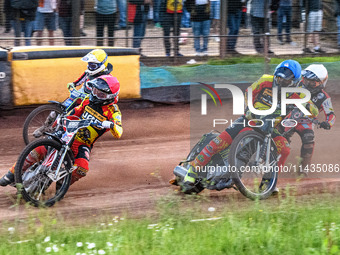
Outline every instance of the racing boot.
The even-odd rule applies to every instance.
[[[190,164],[188,170],[188,171],[183,180],[183,182],[181,186],[183,190],[183,192],[185,192],[193,188],[194,185],[197,177],[197,172],[196,174],[195,168],[194,166]]]
[[[15,180],[14,179],[14,174],[10,171],[8,171],[0,180],[0,186],[6,186],[12,184],[14,184]]]

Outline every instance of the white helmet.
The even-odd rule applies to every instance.
[[[328,78],[328,72],[324,65],[320,64],[312,64],[302,71],[302,84],[309,90],[313,93],[315,93],[319,91],[324,88],[327,82]]]
[[[88,63],[87,73],[93,76],[93,75],[98,74],[98,73],[104,71],[108,64],[108,57],[105,51],[101,49],[96,49],[94,50],[93,50],[83,57],[81,60]]]

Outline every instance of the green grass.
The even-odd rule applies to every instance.
[[[226,203],[225,209],[220,209],[214,212],[208,212],[206,202],[210,204],[214,201],[202,201],[202,197],[194,197],[180,201],[181,197],[164,198],[161,202],[157,214],[143,219],[124,219],[117,217],[104,216],[91,223],[73,225],[68,222],[48,214],[50,210],[41,210],[41,214],[37,217],[32,215],[28,220],[2,224],[0,232],[0,254],[138,254],[340,254],[340,212],[339,199],[335,199],[330,195],[321,195],[317,200],[310,196],[306,199],[297,199],[288,195],[284,198],[272,198],[266,201],[255,201],[245,200]],[[199,218],[202,221],[191,221]]]
[[[255,63],[263,63],[265,62],[263,57],[257,56],[246,56],[244,57],[234,57],[223,59],[211,59],[205,64],[212,65],[227,65],[242,64],[246,63],[250,64]],[[340,61],[340,56],[334,56],[330,57],[293,57],[292,59],[297,61],[301,64],[307,64],[319,62],[335,62]],[[278,64],[287,59],[288,58],[271,58],[269,64]]]

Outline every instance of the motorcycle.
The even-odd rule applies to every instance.
[[[48,101],[52,104],[43,105],[38,107],[29,114],[24,123],[23,130],[23,135],[24,141],[26,145],[38,138],[44,136],[44,132],[54,132],[56,125],[55,120],[60,117],[64,115],[72,109],[77,106],[86,98],[88,94],[76,89],[75,86],[70,86],[69,89],[70,96],[62,102],[54,101]]]
[[[27,202],[37,207],[41,206],[46,207],[50,207],[63,198],[67,192],[70,186],[72,173],[75,169],[73,166],[75,160],[71,148],[77,133],[80,129],[85,128],[91,125],[102,129],[101,122],[94,119],[79,119],[72,120],[69,115],[68,118],[61,118],[58,125],[56,133],[43,133],[47,138],[38,139],[27,145],[21,153],[15,167],[15,185],[18,190],[18,194]],[[110,124],[113,128],[114,123]]]
[[[187,194],[198,193],[205,189],[218,190],[228,189],[232,188],[239,191],[246,197],[253,200],[258,199],[266,199],[271,195],[276,186],[278,175],[280,169],[277,164],[280,158],[276,145],[272,138],[276,128],[268,123],[260,127],[253,127],[249,130],[241,132],[237,135],[229,147],[214,155],[209,163],[204,168],[197,169],[197,177],[194,184],[189,188],[182,185],[190,164],[208,143],[220,134],[218,131],[212,131],[204,135],[192,149],[185,160],[180,162],[173,171],[175,178],[172,184],[180,186],[182,191]],[[287,119],[286,124],[291,127],[285,129],[281,135],[284,137],[292,132],[294,123],[303,123],[312,121],[315,125],[320,123],[316,120],[305,116],[298,109],[294,109],[290,115],[290,119]]]

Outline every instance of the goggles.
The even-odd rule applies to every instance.
[[[92,94],[97,97],[97,98],[103,100],[112,99],[116,96],[113,94],[108,94],[100,90],[95,87],[93,87],[92,90]]]
[[[322,85],[322,82],[318,79],[309,79],[305,77],[303,77],[302,82],[306,87],[312,88],[316,88]]]
[[[284,78],[279,76],[275,76],[274,79],[276,84],[281,87],[288,87],[293,85],[293,80],[291,79],[284,79]]]
[[[88,70],[93,71],[98,69],[102,65],[106,62],[107,58],[107,55],[103,61],[99,63],[93,62],[88,62]],[[88,60],[90,60],[89,57]]]
[[[93,71],[98,69],[102,64],[103,63],[100,63],[88,62],[88,70]]]

